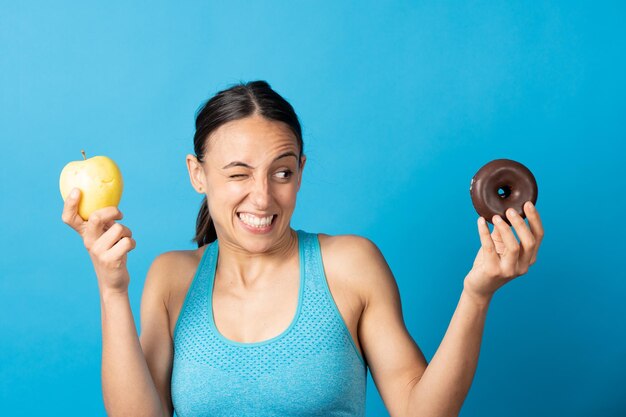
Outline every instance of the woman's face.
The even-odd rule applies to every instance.
[[[246,118],[229,122],[221,126],[208,137],[204,163],[200,165],[192,154],[187,157],[191,178],[195,188],[207,195],[209,211],[214,223],[218,237],[225,244],[243,248],[252,253],[265,252],[276,248],[289,239],[290,220],[296,204],[296,196],[300,186],[305,159],[303,154],[301,167],[297,159],[300,151],[295,136],[286,124],[269,120],[257,114]]]

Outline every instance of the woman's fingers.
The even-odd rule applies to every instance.
[[[535,263],[538,250],[544,236],[544,232],[541,220],[538,212],[531,201],[525,203],[524,210],[526,217],[528,218],[531,231],[536,243],[535,244],[534,250],[530,260],[530,265]]]
[[[70,194],[65,198],[63,211],[62,216],[62,221],[67,224],[75,230],[80,233],[83,229],[86,222],[82,219],[78,213],[78,206],[80,199],[80,189],[74,188]],[[74,191],[76,193],[73,196]]]
[[[494,226],[498,228],[504,242],[505,250],[501,257],[502,272],[505,277],[511,278],[515,276],[520,248],[518,242],[509,226],[498,214],[493,217]]]
[[[87,223],[84,239],[85,245],[89,251],[101,235],[110,229],[115,224],[114,220],[122,220],[123,215],[116,206],[109,206],[97,210],[92,213],[91,214]]]
[[[105,231],[94,245],[95,252],[103,254],[102,257],[103,262],[119,263],[125,254],[135,247],[135,242],[132,238],[132,231],[127,227],[119,223],[114,223],[106,232]],[[108,266],[116,267],[120,265],[110,265]]]
[[[104,232],[98,240],[97,244],[99,250],[105,251],[109,250],[124,237],[132,237],[132,233],[130,229],[120,223],[114,223],[108,230]]]
[[[122,259],[125,255],[136,247],[136,242],[133,238],[128,236],[124,236],[109,250],[111,258],[118,260]]]
[[[534,254],[536,242],[535,243],[535,238],[528,227],[524,219],[513,209],[508,209],[506,213],[507,217],[515,229],[520,240],[521,244],[518,260],[516,273],[519,275],[527,273],[531,258]]]
[[[493,265],[497,265],[499,261],[499,256],[498,256],[494,242],[492,239],[489,228],[485,219],[481,216],[478,220],[478,230],[482,248],[483,252],[484,262],[489,263]]]

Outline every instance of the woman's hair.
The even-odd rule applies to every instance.
[[[241,82],[225,90],[219,92],[205,103],[196,115],[196,131],[194,137],[194,150],[198,161],[203,162],[209,136],[217,129],[225,123],[258,114],[270,120],[284,122],[293,132],[296,138],[300,149],[299,164],[303,153],[303,142],[300,122],[293,108],[286,100],[273,90],[266,81],[260,80],[246,83]],[[191,242],[197,242],[198,248],[216,240],[217,236],[214,225],[209,213],[207,199],[205,195],[196,222],[196,234]]]

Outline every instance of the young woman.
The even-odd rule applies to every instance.
[[[475,373],[486,314],[493,293],[507,282],[526,272],[536,259],[543,232],[539,215],[530,202],[523,207],[531,228],[512,210],[507,214],[520,239],[519,244],[511,228],[496,215],[492,234],[481,217],[477,226],[482,245],[466,278],[459,302],[442,343],[429,364],[405,328],[397,285],[386,261],[374,243],[356,235],[333,236],[292,229],[290,223],[306,160],[300,125],[292,106],[263,81],[254,81],[221,91],[207,102],[197,116],[193,155],[187,155],[186,161],[193,188],[204,196],[196,227],[197,250],[170,251],[157,256],[148,270],[141,303],[141,337],[137,335],[128,297],[127,253],[136,247],[131,231],[120,223],[123,214],[115,207],[100,208],[85,222],[77,214],[78,197],[66,199],[62,219],[82,236],[94,266],[100,288],[103,338],[102,379],[105,407],[111,416],[172,416],[174,409],[179,417],[212,416],[364,416],[367,371],[368,367],[391,416],[449,416],[458,415]]]

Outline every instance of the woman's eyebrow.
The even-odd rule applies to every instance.
[[[226,169],[231,168],[237,166],[239,166],[247,168],[255,168],[243,162],[239,161],[234,161],[224,166],[222,169]],[[292,151],[288,151],[284,153],[275,158],[273,162],[274,162],[282,158],[289,156],[293,156],[297,160],[298,156]]]

